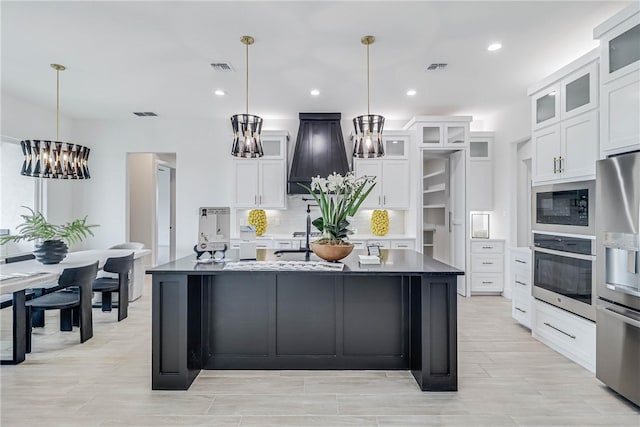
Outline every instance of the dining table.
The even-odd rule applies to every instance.
[[[7,264],[0,264],[0,295],[12,295],[12,317],[13,321],[12,336],[12,358],[8,360],[1,360],[0,364],[19,364],[25,360],[26,348],[26,289],[48,287],[55,284],[62,273],[64,269],[83,266],[99,261],[98,269],[102,269],[107,259],[111,257],[119,257],[134,253],[134,263],[130,286],[135,290],[129,294],[132,301],[142,295],[142,283],[144,279],[144,269],[141,264],[152,252],[148,249],[93,249],[71,252],[58,264],[43,264],[33,259]]]

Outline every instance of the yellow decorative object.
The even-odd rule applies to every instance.
[[[267,217],[265,211],[261,209],[255,209],[249,211],[248,222],[249,225],[254,225],[256,228],[256,235],[259,236],[263,235],[266,231],[267,225]]]
[[[387,210],[374,210],[371,217],[371,231],[373,235],[379,236],[383,236],[387,234],[389,230],[389,216]]]

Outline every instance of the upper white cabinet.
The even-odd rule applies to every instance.
[[[629,6],[594,29],[594,38],[600,40],[601,60],[600,64],[601,82],[600,88],[601,100],[600,135],[600,153],[601,157],[640,149],[640,6],[637,2]]]
[[[470,159],[470,171],[468,197],[469,210],[476,211],[493,210],[493,152],[494,134],[491,132],[471,132],[470,137],[470,147],[469,151]]]
[[[598,109],[599,105],[598,88],[598,48],[590,52],[529,89],[532,103],[532,138],[534,155],[532,159],[532,177],[533,185],[548,183],[595,179],[595,163],[599,156]]]
[[[286,184],[287,178],[286,173],[287,169],[286,156],[288,133],[283,131],[263,131],[261,138],[263,145],[264,157],[257,159],[234,159],[235,207],[242,208],[286,209]]]
[[[419,116],[412,119],[403,128],[413,130],[418,148],[450,149],[463,148],[469,148],[469,124],[471,120],[471,116],[450,116],[446,117],[430,116]]]
[[[373,176],[377,177],[375,187],[360,207],[372,209],[379,208],[404,210],[409,208],[410,199],[409,194],[409,161],[401,159],[384,158],[382,159],[354,159],[354,172],[356,177],[367,176]]]
[[[401,131],[384,131],[382,137],[383,145],[386,159],[408,159],[408,154],[410,143],[410,133]]]

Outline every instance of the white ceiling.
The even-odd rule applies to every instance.
[[[408,118],[418,114],[472,114],[477,118],[487,117],[525,96],[527,87],[598,45],[592,38],[592,28],[630,3],[609,1],[533,2],[244,2],[17,2],[1,1],[2,91],[53,110],[55,106],[55,73],[48,65],[55,62],[68,67],[61,75],[61,113],[73,118],[136,119],[132,111],[153,111],[168,119],[225,117],[244,111],[244,47],[239,40],[242,34],[254,35],[256,42],[250,49],[250,112],[266,118],[295,119],[298,112],[331,111],[350,117],[366,113],[366,83],[365,48],[360,42],[361,35],[374,34],[378,40],[371,47],[371,110],[392,120]],[[236,73],[214,73],[208,63],[218,60],[231,61]],[[436,61],[450,64],[445,72],[425,73],[426,66]],[[485,48],[493,41],[502,41],[503,49],[489,53]],[[228,95],[219,98],[213,94],[214,89],[224,89]],[[418,91],[412,99],[404,94],[410,87]],[[318,88],[322,95],[313,98],[308,91]]]

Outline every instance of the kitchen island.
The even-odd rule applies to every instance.
[[[242,264],[234,263],[234,269],[225,268],[225,264],[197,264],[193,255],[146,271],[153,276],[152,325],[152,389],[157,390],[186,390],[202,369],[355,369],[410,370],[423,391],[457,391],[457,322],[456,283],[461,271],[412,250],[381,250],[381,265],[359,265],[357,256],[365,251],[355,251],[341,262],[345,265],[341,270],[303,271],[277,267],[269,271],[242,269]],[[279,257],[271,250],[257,250],[257,261],[304,260],[304,254],[285,254]],[[226,259],[233,260],[234,252],[230,250]],[[311,260],[321,261],[312,254]]]

